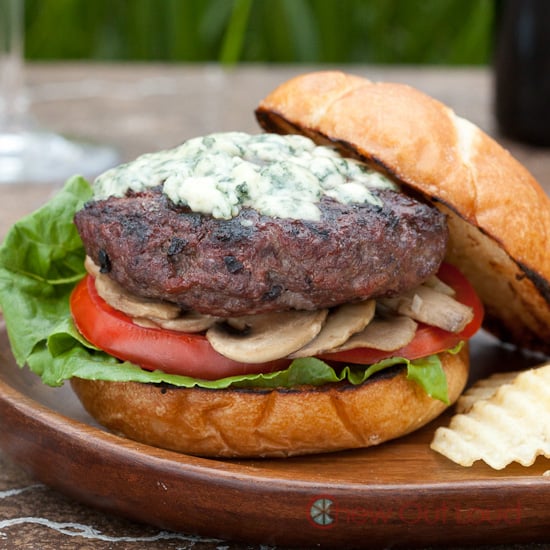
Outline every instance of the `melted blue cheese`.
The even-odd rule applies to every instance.
[[[113,168],[97,178],[94,184],[94,197],[99,200],[112,196],[121,197],[129,190],[139,192],[159,185],[163,185],[163,191],[175,204],[187,206],[196,212],[222,219],[229,219],[238,215],[242,208],[252,208],[262,214],[275,217],[314,220],[320,220],[319,202],[323,196],[329,196],[344,204],[371,204],[381,206],[380,199],[371,193],[374,188],[397,189],[396,185],[380,173],[353,159],[343,158],[333,147],[317,146],[311,139],[297,135],[260,134],[254,135],[238,132],[214,134],[192,139],[174,149],[144,155],[129,163]]]

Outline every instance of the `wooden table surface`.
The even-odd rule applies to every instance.
[[[32,111],[42,126],[78,139],[112,145],[118,151],[121,162],[142,153],[173,146],[188,138],[210,132],[228,130],[259,131],[252,113],[258,101],[279,83],[296,74],[319,68],[302,66],[241,66],[231,69],[223,69],[215,65],[46,64],[27,67],[27,75]],[[205,539],[185,534],[164,532],[152,527],[139,525],[88,508],[31,479],[25,472],[0,453],[0,548],[67,548],[114,549],[155,548],[211,550],[218,549],[272,548]],[[407,67],[349,66],[346,70],[374,79],[408,83],[439,99],[495,137],[529,168],[545,189],[550,194],[550,150],[534,148],[504,140],[496,132],[492,109],[492,81],[490,70],[465,68],[456,69]],[[45,202],[62,182],[38,185],[0,185],[0,236],[3,237],[12,223]],[[505,548],[543,548],[543,545],[509,545]]]

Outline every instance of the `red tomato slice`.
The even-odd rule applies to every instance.
[[[165,372],[205,379],[216,379],[240,374],[273,372],[287,367],[291,361],[284,359],[260,364],[236,362],[221,355],[213,349],[204,335],[183,333],[169,330],[143,327],[134,324],[130,317],[110,306],[97,294],[93,277],[88,275],[75,287],[70,300],[71,311],[77,328],[88,341],[115,357],[132,362],[148,370],[161,370]],[[474,318],[461,333],[456,334],[426,325],[420,325],[413,341],[401,349],[391,352],[363,348],[319,356],[326,361],[362,364],[371,364],[389,357],[403,357],[415,359],[452,348],[462,340],[470,338],[480,328],[483,315],[483,306],[472,287],[456,268],[444,263],[438,274],[441,279],[455,289],[457,300],[473,308]]]
[[[116,358],[129,361],[148,370],[160,370],[166,373],[177,374],[204,379],[217,379],[240,374],[273,372],[287,367],[291,361],[285,359],[259,364],[237,362],[223,356],[214,350],[203,334],[191,334],[162,329],[142,327],[133,323],[130,317],[107,304],[96,292],[94,279],[88,275],[75,287],[70,300],[70,307],[77,329],[88,341]]]
[[[439,328],[423,324],[419,324],[414,338],[407,346],[391,352],[377,350],[370,348],[360,348],[341,352],[324,354],[319,357],[324,360],[360,364],[371,364],[390,357],[404,357],[412,360],[441,352],[454,347],[461,341],[469,339],[480,329],[484,313],[483,305],[472,286],[456,267],[446,264],[442,264],[438,273],[440,279],[455,290],[455,299],[472,308],[474,316],[471,322],[459,333],[452,333]]]

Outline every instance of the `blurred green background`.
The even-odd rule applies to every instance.
[[[160,61],[185,61],[256,62],[450,64],[486,64],[491,56],[491,34],[494,6],[492,0],[25,0],[25,50],[27,58],[35,60],[66,59]]]

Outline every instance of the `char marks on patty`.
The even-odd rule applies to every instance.
[[[173,204],[158,187],[142,193],[128,193],[126,197],[90,202],[75,215],[75,222],[87,253],[97,265],[107,266],[109,275],[131,292],[143,297],[169,301],[199,312],[224,317],[289,309],[313,309],[329,307],[359,299],[399,294],[416,286],[436,271],[444,256],[448,237],[445,216],[435,208],[398,192],[386,190],[373,191],[384,201],[382,207],[369,204],[345,205],[326,197],[321,200],[321,221],[313,221],[263,216],[249,208],[230,220],[216,219]]]

